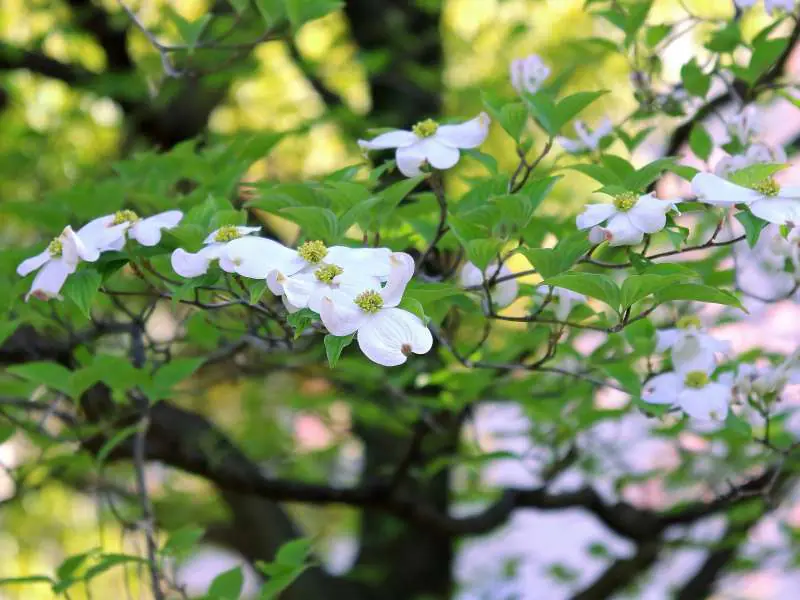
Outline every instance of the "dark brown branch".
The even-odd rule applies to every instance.
[[[634,557],[616,560],[602,575],[586,588],[573,596],[571,600],[605,600],[612,597],[615,593],[623,590],[635,581],[639,576],[653,565],[658,558],[661,547],[660,541],[656,539],[638,546]]]

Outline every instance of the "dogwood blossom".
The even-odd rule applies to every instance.
[[[484,278],[488,281],[498,278],[510,277],[514,273],[504,264],[498,269],[497,263],[490,264],[483,272],[471,262],[467,262],[461,269],[459,279],[462,287],[476,289],[483,286]],[[518,282],[514,277],[490,285],[492,303],[500,308],[508,306],[518,297]]]
[[[735,389],[745,396],[754,393],[761,397],[779,394],[787,384],[800,384],[800,350],[796,350],[793,354],[787,357],[782,363],[775,367],[759,367],[749,364],[739,365],[735,382]]]
[[[624,193],[615,197],[611,204],[589,204],[576,220],[577,227],[582,230],[591,229],[606,221],[606,226],[598,230],[611,246],[634,245],[641,243],[645,233],[654,233],[664,228],[666,224],[666,212],[677,209],[674,202],[658,199],[653,193],[638,197],[632,193]],[[597,239],[598,229],[591,236]]]
[[[697,317],[689,316],[680,319],[675,328],[661,330],[657,331],[657,339],[656,352],[662,352],[671,351],[671,358],[676,371],[686,372],[696,370],[710,372],[716,367],[716,355],[720,353],[724,354],[730,352],[730,343],[714,338],[702,328],[700,321]]]
[[[94,219],[78,230],[78,235],[88,243],[95,245],[100,251],[121,250],[124,245],[126,237],[130,237],[144,246],[155,246],[160,242],[162,230],[176,227],[183,218],[183,212],[176,210],[168,211],[144,218],[140,218],[138,214],[131,210],[122,210],[115,213]]]
[[[69,275],[75,272],[80,261],[94,262],[99,258],[100,252],[96,247],[82,239],[80,235],[76,234],[71,227],[67,226],[58,237],[54,238],[43,252],[20,263],[17,269],[17,274],[23,277],[38,270],[28,293],[25,297],[26,302],[32,295],[41,300],[48,300],[52,298],[60,298],[60,291]]]
[[[391,258],[391,270],[387,284],[382,289],[378,286],[360,293],[354,298],[340,290],[333,290],[322,299],[319,313],[323,324],[333,336],[345,336],[356,333],[359,348],[371,361],[384,366],[402,365],[412,353],[421,354],[427,353],[432,347],[433,341],[431,332],[416,315],[397,307],[414,271],[414,260],[406,253],[392,253]]]
[[[789,225],[800,224],[800,186],[780,186],[773,177],[769,177],[750,188],[741,186],[709,173],[699,173],[692,179],[692,188],[699,201],[718,206],[731,206],[737,204],[745,204],[754,215],[766,221],[780,225]]]
[[[512,60],[510,64],[510,78],[512,86],[518,93],[526,92],[534,95],[541,87],[544,81],[549,77],[551,70],[538,55],[532,54],[524,58]]]
[[[237,274],[247,278],[266,280],[272,271],[276,270],[286,273],[294,274],[301,270],[306,264],[303,258],[294,250],[285,246],[278,242],[267,238],[251,236],[244,236],[233,240],[224,245],[219,256],[219,265],[224,271]]]
[[[667,405],[678,407],[691,418],[701,421],[723,421],[727,416],[732,398],[732,385],[721,381],[713,382],[705,370],[700,369],[688,371],[678,371],[661,374],[648,381],[643,390],[642,399],[650,404]]]
[[[567,152],[573,154],[589,151],[593,151],[598,149],[602,139],[610,134],[613,130],[613,124],[610,119],[604,118],[598,125],[594,131],[590,131],[586,125],[582,120],[576,120],[573,125],[578,138],[577,141],[560,135],[555,138],[556,142]]]
[[[227,244],[235,240],[259,231],[260,227],[254,227],[226,225],[211,232],[204,240],[204,247],[198,253],[191,253],[181,248],[176,249],[171,256],[171,262],[173,270],[182,277],[197,277],[206,273],[214,260],[220,260]]]
[[[795,0],[764,0],[765,9],[770,16],[772,16],[775,10],[782,9],[788,12],[792,11],[795,4]],[[746,9],[754,6],[757,2],[757,0],[734,0],[735,6],[741,9]]]
[[[363,150],[376,150],[396,148],[396,162],[401,173],[407,177],[413,177],[421,174],[423,166],[428,165],[434,169],[445,170],[454,166],[460,158],[460,149],[470,149],[481,145],[487,137],[491,120],[487,114],[482,112],[476,118],[458,125],[440,125],[432,119],[427,119],[414,125],[411,131],[395,130],[380,135],[369,141],[359,139],[358,144]]]
[[[727,156],[721,159],[715,167],[714,172],[718,176],[727,178],[730,174],[734,172],[756,164],[769,163],[785,163],[787,159],[786,153],[781,146],[771,147],[762,143],[753,144],[742,154]]]

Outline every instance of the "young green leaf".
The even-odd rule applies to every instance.
[[[568,289],[602,301],[618,312],[621,300],[621,292],[616,283],[609,277],[603,274],[568,272],[545,280],[543,284]]]
[[[345,336],[336,336],[329,334],[327,334],[324,339],[324,344],[328,361],[330,368],[335,368],[343,349],[351,344],[356,334],[352,334]]]

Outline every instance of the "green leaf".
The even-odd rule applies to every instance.
[[[603,166],[594,164],[578,164],[570,165],[568,168],[579,172],[590,177],[605,186],[614,185],[621,186],[625,185],[623,179],[613,170]]]
[[[694,57],[689,62],[685,63],[681,69],[681,78],[687,92],[692,95],[704,98],[708,93],[711,83],[711,77],[702,72]]]
[[[425,324],[428,320],[423,307],[420,301],[414,298],[405,296],[397,307],[417,316]]]
[[[200,37],[208,25],[212,18],[211,14],[207,13],[193,21],[189,21],[169,6],[168,12],[171,19],[178,29],[182,40],[189,48],[189,54],[192,54]]]
[[[239,600],[244,583],[244,577],[241,567],[235,567],[216,576],[209,587],[208,596],[215,600]]]
[[[94,270],[87,268],[76,273],[68,278],[62,290],[62,295],[73,302],[88,319],[91,315],[91,309],[97,294],[102,279],[100,274]]]
[[[592,92],[579,92],[569,96],[560,101],[556,106],[554,116],[555,122],[554,124],[557,131],[595,101],[607,93],[607,91],[596,91]]]
[[[72,372],[63,366],[54,362],[43,361],[39,362],[30,362],[19,365],[12,366],[7,368],[7,372],[11,374],[40,385],[44,385],[53,389],[69,395],[71,390],[70,381]]]
[[[570,272],[546,279],[543,284],[568,289],[602,301],[616,311],[619,311],[621,296],[620,290],[616,283],[609,277],[603,274]]]
[[[342,7],[344,3],[342,0],[284,0],[287,14],[292,26],[295,30],[301,27],[305,23],[322,17]]]
[[[193,527],[183,527],[171,533],[161,550],[161,554],[178,558],[182,558],[188,555],[191,551],[197,545],[204,535],[204,529]]]
[[[328,361],[330,368],[335,368],[343,349],[352,343],[355,334],[351,334],[346,336],[336,336],[329,334],[327,334],[324,339],[324,344]]]
[[[497,261],[498,253],[501,244],[500,240],[493,239],[475,239],[468,242],[465,248],[468,260],[477,266],[480,270],[485,270],[490,263]]]
[[[621,302],[623,309],[631,306],[635,303],[677,282],[681,281],[685,278],[679,275],[666,276],[651,274],[643,274],[639,275],[630,275],[623,283],[621,289]]]
[[[284,0],[254,0],[257,8],[263,19],[268,27],[271,27],[275,25],[286,16],[286,10],[284,6]]]
[[[753,432],[751,424],[737,415],[733,411],[729,411],[725,423],[726,429],[735,433],[748,441],[753,440]]]
[[[43,575],[36,575],[32,576],[5,578],[0,579],[0,587],[11,585],[20,585],[34,583],[46,583],[51,585],[54,583],[52,579]]]
[[[228,0],[231,5],[234,9],[238,15],[242,15],[249,7],[252,1],[248,0]]]
[[[530,114],[543,129],[551,136],[555,136],[558,132],[560,128],[556,105],[550,95],[543,91],[541,91],[536,94],[531,95],[523,92],[522,96],[528,108]]]
[[[735,214],[735,218],[741,223],[745,231],[747,242],[750,248],[754,247],[758,241],[762,230],[768,225],[768,222],[757,217],[749,211],[740,211]]]
[[[649,319],[641,319],[626,326],[623,330],[625,338],[638,354],[643,355],[647,355],[652,354],[655,350],[657,340],[655,327]]]
[[[298,339],[305,329],[313,323],[317,318],[317,314],[313,311],[307,308],[303,308],[303,309],[287,315],[287,322],[294,330],[294,339]]]
[[[62,562],[56,570],[56,575],[59,580],[65,580],[72,579],[74,575],[78,570],[96,551],[90,551],[79,554],[70,556],[63,560]]]
[[[0,345],[14,333],[21,323],[21,321],[17,320],[12,320],[4,323],[0,323]]]
[[[610,154],[605,154],[601,156],[601,161],[605,167],[614,172],[621,181],[624,181],[636,173],[636,169],[626,160],[618,156]]]
[[[692,128],[689,139],[689,144],[692,151],[697,157],[705,161],[707,161],[713,149],[713,140],[704,127],[698,123]]]
[[[275,560],[278,564],[289,566],[298,567],[304,564],[310,555],[312,546],[312,540],[308,538],[298,538],[285,543],[280,547],[276,555]]]
[[[662,302],[681,300],[687,300],[720,304],[731,306],[745,310],[738,298],[729,292],[706,285],[693,283],[679,283],[662,290],[657,293],[657,299]]]
[[[16,426],[10,423],[0,423],[0,444],[2,444],[9,440],[16,432]]]
[[[325,208],[319,207],[305,206],[303,207],[290,207],[280,210],[278,214],[296,223],[302,228],[304,236],[311,239],[320,239],[326,241],[336,241],[338,238],[338,223],[336,215],[330,210]]]
[[[161,390],[169,390],[184,380],[192,376],[197,369],[205,362],[205,358],[190,358],[174,359],[159,369],[153,376],[152,382],[153,386]]]
[[[750,188],[762,182],[782,170],[786,169],[788,165],[784,164],[768,163],[755,164],[733,172],[728,175],[728,180],[737,185]]]
[[[95,460],[98,465],[103,465],[114,450],[121,444],[135,435],[139,430],[140,426],[139,422],[124,428],[118,431],[109,439],[102,446],[95,456]]]
[[[749,83],[754,84],[771,68],[775,65],[777,60],[787,47],[789,38],[765,39],[754,40],[755,45],[746,73],[740,75]]]
[[[636,397],[641,396],[641,384],[639,376],[627,362],[616,362],[601,365],[600,368],[604,371],[611,377],[619,382],[625,391]]]
[[[670,157],[658,159],[645,165],[624,180],[624,186],[627,190],[637,192],[644,191],[652,182],[656,180],[666,171],[673,170],[675,163],[675,159]]]
[[[660,24],[650,27],[648,27],[645,33],[644,42],[651,48],[655,48],[672,30],[672,26],[668,24]]]

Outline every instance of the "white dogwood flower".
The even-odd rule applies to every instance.
[[[490,289],[492,303],[501,308],[508,306],[516,300],[518,293],[518,283],[516,279],[511,277],[513,273],[504,263],[498,272],[497,262],[490,264],[483,272],[471,262],[467,262],[462,268],[459,276],[461,287],[476,289],[483,287],[484,279],[488,281],[498,278],[504,278],[504,280],[491,284]]]
[[[589,204],[576,220],[577,227],[582,230],[591,229],[606,221],[606,226],[600,228],[604,238],[611,246],[634,245],[641,243],[645,234],[658,232],[666,226],[666,212],[677,209],[674,202],[658,199],[653,193],[638,197],[631,192],[617,195],[611,204]],[[592,236],[596,240],[599,233],[595,230]]]
[[[358,344],[361,350],[368,359],[383,366],[394,366],[403,364],[412,353],[421,354],[427,353],[432,347],[433,341],[431,332],[416,315],[397,307],[414,271],[414,260],[406,253],[392,253],[391,258],[391,272],[385,288],[376,287],[362,292],[354,298],[339,290],[333,290],[322,299],[319,315],[323,324],[333,336],[346,336],[356,332]]]
[[[278,242],[267,238],[251,236],[244,236],[233,240],[224,245],[219,254],[219,265],[222,270],[248,278],[266,280],[272,271],[294,274],[301,270],[306,264],[302,257],[294,250],[285,246]]]
[[[789,356],[778,366],[759,367],[749,364],[739,365],[735,382],[735,389],[746,396],[752,392],[761,397],[779,394],[787,384],[800,384],[800,350],[796,350],[793,354]]]
[[[259,231],[260,227],[256,226],[252,227],[228,225],[219,228],[210,233],[204,241],[204,247],[196,253],[191,253],[181,248],[176,249],[171,256],[172,269],[181,276],[189,278],[201,276],[207,272],[212,262],[220,259],[227,244],[235,240]]]
[[[268,278],[269,287],[273,292],[283,296],[284,302],[291,312],[307,307],[315,312],[319,313],[323,298],[334,291],[339,291],[353,299],[365,291],[380,288],[381,282],[377,277],[364,275],[356,269],[350,268],[346,269],[335,264],[321,264],[312,269],[307,268],[293,275],[288,277],[277,271],[273,271]]]
[[[648,381],[643,390],[642,397],[644,401],[652,404],[667,405],[678,407],[691,418],[701,421],[709,421],[722,422],[727,416],[730,402],[732,398],[732,386],[725,383],[712,381],[705,370],[693,370],[688,372],[678,371],[661,374]]]
[[[750,188],[741,186],[709,173],[698,173],[692,180],[692,188],[699,201],[717,206],[731,206],[737,204],[746,204],[753,215],[766,221],[780,225],[800,225],[800,186],[780,186],[773,177],[769,177]]]
[[[175,228],[183,218],[183,212],[176,210],[168,211],[144,218],[140,218],[133,210],[122,210],[115,213],[94,219],[77,231],[78,235],[88,243],[95,245],[100,251],[121,250],[124,245],[126,236],[133,239],[144,246],[155,246],[160,242],[162,230]]]
[[[757,143],[750,146],[744,153],[725,157],[720,160],[715,167],[714,172],[718,176],[727,178],[730,174],[734,172],[756,164],[771,163],[785,163],[787,159],[786,153],[781,146],[771,147],[762,143]]]
[[[598,125],[594,131],[589,130],[586,124],[581,120],[575,120],[574,127],[578,139],[576,140],[561,136],[555,138],[556,142],[567,152],[573,154],[589,151],[593,151],[599,148],[601,140],[613,131],[613,124],[610,119],[604,118]]]
[[[26,302],[32,295],[41,300],[48,300],[52,298],[60,298],[60,291],[69,275],[74,273],[80,261],[94,262],[99,258],[100,252],[94,245],[87,243],[68,225],[58,237],[54,238],[43,252],[22,262],[17,268],[17,274],[23,277],[38,270],[28,293],[25,297]]]
[[[474,148],[482,144],[487,137],[491,120],[487,114],[482,112],[476,118],[458,125],[440,125],[432,119],[422,121],[413,126],[411,131],[395,130],[380,135],[369,141],[359,139],[358,144],[363,150],[375,150],[396,148],[396,162],[401,173],[407,177],[413,177],[421,174],[423,165],[429,165],[435,169],[445,170],[454,166],[460,158],[460,149]]]
[[[678,320],[676,328],[660,330],[657,333],[657,339],[656,352],[662,352],[671,351],[671,358],[676,371],[684,372],[697,370],[711,372],[716,366],[716,355],[720,353],[725,354],[730,351],[730,343],[716,339],[704,330],[699,319],[693,316],[687,316]]]
[[[524,58],[512,60],[510,64],[510,78],[512,86],[518,93],[526,92],[534,95],[541,87],[544,81],[549,77],[551,70],[538,55],[532,54]]]

